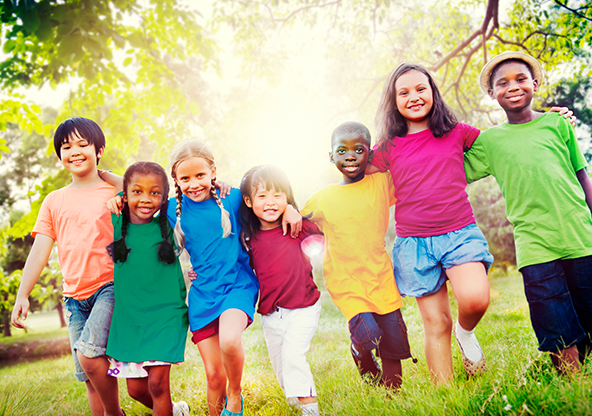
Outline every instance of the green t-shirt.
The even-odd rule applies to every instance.
[[[524,124],[501,124],[481,133],[471,148],[465,155],[465,169],[468,183],[492,174],[499,184],[505,199],[508,219],[513,225],[518,267],[543,263],[559,259],[575,258],[592,255],[592,217],[582,188],[575,173],[586,167],[586,162],[578,145],[573,130],[567,121],[557,113],[547,113],[532,121]]]
[[[186,300],[186,288],[181,268],[178,259],[172,264],[165,264],[157,258],[157,249],[162,240],[159,218],[155,217],[150,223],[139,225],[129,223],[126,238],[126,245],[131,249],[125,262],[115,262],[115,276],[114,280],[115,302],[107,348],[107,355],[119,361],[139,363],[146,361],[158,361],[177,363],[184,361],[184,353],[188,328],[188,318]],[[122,216],[111,215],[114,228],[114,239],[119,239],[121,235]],[[166,221],[170,239],[173,233]]]

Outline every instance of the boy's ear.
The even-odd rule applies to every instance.
[[[373,149],[369,149],[369,152],[367,161],[368,163],[372,161],[374,154],[374,153]]]
[[[539,83],[537,79],[535,79],[537,78],[533,79],[533,90],[534,92],[538,91],[539,85]]]
[[[335,163],[333,156],[333,152],[331,150],[329,153],[330,161],[330,163]]]
[[[243,199],[247,207],[252,208],[252,204],[250,199],[251,198],[247,196],[243,196]]]
[[[103,156],[104,152],[104,147],[101,147],[97,153],[97,158],[101,158]]]
[[[494,93],[493,89],[489,89],[488,91],[489,97],[493,100],[495,100]]]

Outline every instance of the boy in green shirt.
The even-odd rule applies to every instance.
[[[472,182],[491,174],[495,177],[506,200],[508,220],[513,224],[518,267],[522,274],[532,322],[541,351],[549,351],[554,365],[560,373],[579,371],[580,362],[590,351],[592,326],[592,184],[586,172],[586,162],[579,148],[572,128],[566,120],[557,113],[542,113],[531,110],[531,101],[542,80],[542,70],[538,61],[530,56],[519,52],[504,52],[490,60],[483,68],[480,78],[481,88],[500,104],[506,113],[509,121],[483,132],[465,155],[465,168],[468,182]]]

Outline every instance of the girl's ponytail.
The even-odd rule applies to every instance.
[[[232,229],[229,212],[225,209],[221,200],[217,194],[215,186],[215,178],[212,178],[212,185],[210,189],[211,196],[220,208],[221,210],[221,224],[223,231],[223,238],[228,237],[231,233]]]
[[[176,257],[175,251],[173,246],[169,238],[168,229],[168,220],[166,214],[168,206],[168,200],[166,196],[160,210],[159,221],[159,225],[161,230],[162,240],[157,249],[158,258],[162,262],[166,264],[171,264],[175,263]]]
[[[129,253],[131,249],[127,247],[125,239],[126,238],[128,222],[127,216],[124,209],[121,214],[122,215],[121,232],[121,238],[113,242],[113,262],[125,262]]]
[[[181,223],[182,197],[183,195],[179,185],[175,182],[176,198],[177,202],[176,213],[177,219],[176,224],[174,229],[174,233],[175,241],[179,251],[183,250],[185,246],[185,236],[183,230],[182,232]]]

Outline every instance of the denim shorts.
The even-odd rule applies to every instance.
[[[489,253],[487,241],[478,227],[473,223],[455,231],[440,235],[429,237],[396,237],[393,249],[393,264],[395,277],[398,288],[402,296],[420,297],[436,293],[446,281],[446,270],[455,266],[473,262],[482,262],[488,271],[494,257]]]
[[[400,310],[397,310],[384,315],[368,312],[357,314],[348,322],[351,340],[354,345],[368,351],[374,349],[378,348],[379,357],[394,360],[403,360],[411,357],[407,333],[407,329]]]
[[[97,290],[93,295],[86,299],[82,300],[78,300],[68,297],[63,298],[66,311],[66,317],[71,348],[75,366],[75,372],[76,378],[80,381],[87,381],[88,379],[81,366],[77,357],[76,350],[80,351],[85,357],[92,358],[100,357],[105,355],[114,304],[114,289],[113,282],[109,282]]]
[[[555,260],[550,262],[526,266],[520,269],[523,276],[525,292],[529,305],[531,321],[536,334],[540,351],[555,351],[567,348],[577,344],[581,353],[586,347],[589,351],[592,329],[592,255],[574,259]]]

